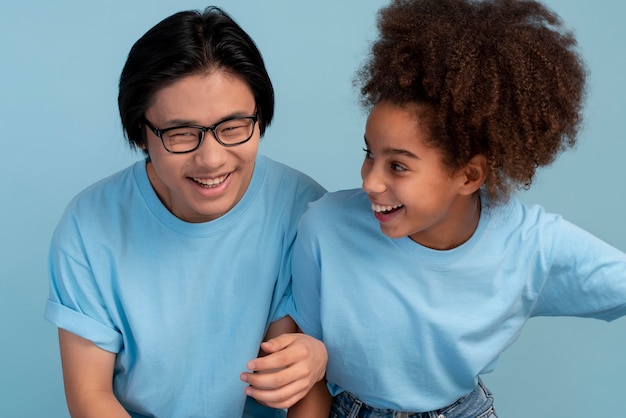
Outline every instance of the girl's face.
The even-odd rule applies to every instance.
[[[199,148],[189,153],[175,154],[167,152],[159,138],[146,127],[147,149],[150,159],[147,169],[152,186],[166,207],[176,216],[184,221],[197,223],[211,221],[225,214],[240,201],[248,187],[254,168],[260,136],[258,126],[255,126],[254,133],[250,141],[231,147],[225,147],[217,142],[212,132],[207,131]],[[152,126],[161,130],[171,127],[184,125],[211,126],[229,117],[254,115],[256,109],[254,96],[246,83],[238,77],[218,71],[207,74],[187,76],[157,91],[145,116]]]
[[[454,248],[469,239],[478,222],[479,206],[478,197],[469,186],[465,168],[453,173],[443,165],[440,151],[426,145],[424,133],[415,114],[415,107],[401,107],[383,100],[374,107],[367,121],[365,135],[366,153],[361,172],[364,189],[372,203],[372,209],[383,233],[392,238],[408,237],[424,246],[440,250]]]

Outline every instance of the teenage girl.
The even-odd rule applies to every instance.
[[[586,71],[572,34],[565,30],[559,17],[537,1],[397,0],[378,12],[379,38],[373,45],[369,60],[357,76],[369,115],[365,129],[365,157],[362,167],[362,189],[331,193],[312,205],[300,222],[293,258],[294,318],[304,332],[323,340],[328,350],[327,383],[333,399],[331,417],[496,417],[492,396],[479,377],[493,370],[500,355],[516,340],[527,320],[535,316],[565,316],[592,317],[610,321],[626,314],[626,254],[537,205],[527,205],[513,196],[516,189],[530,187],[537,168],[551,164],[560,152],[574,145],[581,120]]]

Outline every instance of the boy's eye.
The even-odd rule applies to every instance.
[[[365,153],[365,158],[371,159],[372,158],[373,158],[372,154],[370,150],[366,148],[363,148],[363,150]]]
[[[397,171],[406,171],[406,169],[405,167],[401,165],[396,163],[392,163],[391,166],[392,170]]]

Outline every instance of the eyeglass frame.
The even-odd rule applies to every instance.
[[[224,119],[208,127],[205,127],[197,125],[180,125],[163,129],[155,128],[151,122],[150,123],[144,115],[143,120],[146,127],[156,136],[160,139],[163,146],[166,151],[173,154],[183,154],[192,152],[198,149],[202,143],[207,132],[212,132],[213,136],[218,143],[225,147],[233,147],[248,142],[254,134],[254,127],[257,123],[259,119],[258,114],[247,116],[235,116]],[[167,148],[164,141],[163,136],[166,132],[182,128],[192,128],[200,130],[201,133],[197,145],[192,149],[184,151],[173,151]],[[222,142],[216,130],[220,124],[231,121],[242,119],[249,119],[253,121],[251,133],[247,139],[236,143],[229,144]]]

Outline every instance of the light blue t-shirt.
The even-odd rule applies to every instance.
[[[246,399],[239,376],[249,360],[257,357],[260,344],[269,323],[285,315],[290,293],[290,255],[298,220],[308,203],[320,197],[324,190],[307,176],[276,162],[259,156],[248,189],[238,204],[222,217],[206,223],[187,223],[174,216],[161,202],[151,186],[143,160],[83,191],[69,205],[54,233],[49,258],[50,293],[45,312],[45,318],[58,326],[93,342],[103,349],[117,354],[114,373],[114,393],[121,403],[135,417],[241,417]]]
[[[420,412],[436,410],[452,403],[472,390],[480,374],[492,371],[500,354],[515,341],[527,320],[533,316],[579,316],[611,320],[626,314],[626,255],[554,214],[546,213],[540,206],[528,206],[516,199],[501,207],[483,208],[477,230],[467,242],[453,250],[439,251],[420,246],[409,238],[392,239],[383,234],[366,195],[361,189],[328,194],[313,204],[301,219],[293,255],[293,303],[291,314],[304,332],[323,340],[327,347],[329,359],[326,375],[332,394],[347,390],[372,407]]]

